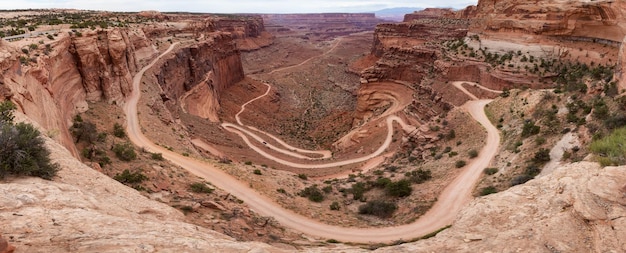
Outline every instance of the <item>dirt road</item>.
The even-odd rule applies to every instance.
[[[315,237],[338,240],[344,242],[373,243],[388,243],[400,240],[408,240],[422,236],[452,223],[460,210],[466,203],[472,199],[471,193],[484,168],[488,166],[490,162],[495,155],[499,144],[499,135],[497,130],[489,121],[484,112],[484,106],[491,100],[470,101],[464,106],[472,116],[486,128],[488,135],[485,146],[481,151],[478,157],[468,164],[459,175],[440,195],[437,202],[428,212],[413,223],[400,226],[380,228],[351,228],[335,226],[321,223],[295,213],[282,207],[221,170],[214,164],[183,156],[156,145],[142,134],[137,115],[137,103],[140,96],[140,83],[143,75],[156,61],[143,68],[133,79],[133,91],[123,108],[127,117],[127,124],[126,128],[130,139],[135,145],[142,147],[151,152],[161,153],[165,159],[208,181],[216,187],[223,189],[243,201],[259,214],[265,216],[271,216],[282,225]],[[176,45],[174,44],[163,54],[159,58],[172,50]]]

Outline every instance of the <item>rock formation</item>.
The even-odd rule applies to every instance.
[[[138,70],[142,66],[157,55],[157,51],[152,47],[141,30],[127,30],[114,29],[95,32],[87,32],[80,36],[72,36],[69,50],[73,54],[77,61],[76,65],[81,77],[88,101],[96,101],[103,98],[110,102],[123,102],[123,100],[132,90],[132,77]]]
[[[262,16],[267,26],[274,26],[278,25],[282,27],[281,29],[289,29],[284,27],[290,27],[301,30],[306,30],[308,37],[321,37],[321,39],[328,39],[353,33],[373,30],[378,23],[383,21],[375,17],[375,13],[321,13],[319,14],[263,14]]]
[[[626,167],[609,167],[601,168],[597,163],[581,162],[568,165],[558,169],[553,173],[500,193],[479,198],[473,201],[461,212],[452,226],[431,239],[378,250],[378,252],[622,252],[626,251]]]
[[[0,253],[12,253],[15,251],[15,247],[11,245],[7,242],[5,238],[2,237],[2,235],[0,235]]]
[[[171,54],[160,66],[154,67],[158,69],[155,74],[158,82],[168,99],[172,99],[173,104],[181,98],[187,100],[182,102],[190,113],[216,121],[219,108],[219,94],[228,87],[244,79],[244,74],[239,50],[229,33],[214,33],[209,39],[188,47],[184,47]],[[193,89],[199,84],[201,87]]]

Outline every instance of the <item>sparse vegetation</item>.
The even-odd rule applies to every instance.
[[[593,141],[590,146],[590,150],[595,154],[595,159],[603,166],[609,166],[626,165],[626,128],[619,128],[609,135],[603,138]]]
[[[27,176],[32,176],[50,180],[54,177],[59,169],[57,164],[52,163],[49,157],[50,152],[44,147],[44,139],[40,136],[40,132],[31,125],[24,123],[13,124],[13,112],[15,105],[9,101],[0,102],[0,180],[8,175]]]
[[[258,175],[262,175],[262,173],[260,169],[255,169],[253,172],[253,174]]]
[[[410,196],[412,191],[411,184],[408,180],[399,180],[399,181],[388,184],[385,188],[387,195],[394,197],[403,197]]]
[[[307,187],[298,194],[302,197],[305,197],[314,202],[322,202],[324,199],[324,195],[322,191],[315,185]]]
[[[113,129],[113,135],[119,138],[124,138],[126,137],[126,133],[125,130],[120,124],[116,123],[115,122]]]
[[[396,210],[397,206],[395,203],[382,200],[372,200],[364,204],[359,207],[359,214],[373,215],[382,218],[390,218]]]
[[[455,162],[455,167],[457,168],[461,168],[465,166],[466,165],[466,161],[462,160],[459,160]]]
[[[113,178],[119,182],[124,184],[127,185],[134,185],[139,184],[144,181],[148,179],[145,175],[141,173],[141,171],[130,172],[130,170],[126,169],[120,174],[116,174]]]
[[[498,172],[498,169],[496,168],[487,168],[484,170],[485,174],[490,175],[492,175]]]
[[[189,185],[190,190],[195,193],[199,193],[210,194],[214,191],[214,189],[209,187],[206,183],[198,182],[197,182]]]
[[[484,196],[496,193],[498,192],[496,188],[493,186],[489,186],[481,189],[480,194],[482,196]]]
[[[121,144],[118,143],[113,146],[112,150],[116,155],[116,157],[123,161],[131,161],[135,159],[136,159],[137,155],[135,151],[133,146],[129,143],[125,143]]]

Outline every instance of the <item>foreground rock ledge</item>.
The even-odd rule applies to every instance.
[[[460,213],[453,227],[428,240],[382,249],[381,252],[617,252],[626,252],[626,167],[609,167],[601,168],[597,163],[581,162],[567,165],[556,170],[552,174],[530,181],[524,185],[513,187],[504,192],[476,199]]]

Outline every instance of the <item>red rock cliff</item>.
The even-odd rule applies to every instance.
[[[3,42],[0,46],[2,52],[0,85],[4,99],[10,99],[15,102],[20,110],[38,123],[67,148],[77,155],[73,142],[68,130],[73,115],[86,110],[88,106],[86,101],[96,101],[104,99],[110,102],[114,101],[121,102],[126,94],[130,91],[132,76],[142,65],[156,55],[156,51],[150,45],[141,31],[130,31],[126,29],[112,29],[98,32],[84,32],[82,37],[61,33],[58,39],[40,47],[30,53],[41,55],[21,64],[18,58],[28,59],[9,43]]]
[[[158,82],[169,99],[182,102],[190,113],[213,120],[217,120],[217,110],[219,110],[219,94],[229,86],[241,81],[244,77],[244,73],[241,61],[240,53],[230,33],[217,33],[212,35],[211,39],[178,50],[165,60],[156,73]]]

